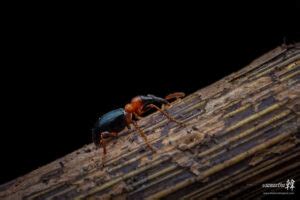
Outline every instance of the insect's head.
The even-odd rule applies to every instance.
[[[142,104],[142,99],[140,97],[136,97],[132,99],[130,103],[125,106],[125,111],[128,113],[133,113],[137,111],[141,106],[142,108],[143,102]]]

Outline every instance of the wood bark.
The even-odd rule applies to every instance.
[[[186,128],[182,127],[173,122],[168,121],[161,113],[156,112],[137,122],[147,135],[149,141],[157,150],[156,154],[149,150],[136,132],[128,130],[121,132],[118,138],[108,142],[108,150],[106,165],[102,167],[101,162],[102,150],[96,150],[93,144],[87,145],[78,150],[35,170],[28,174],[0,186],[0,199],[160,199],[186,199],[239,198],[244,199],[262,197],[263,193],[270,191],[261,184],[284,182],[288,179],[292,179],[299,183],[300,177],[300,148],[299,141],[300,117],[300,44],[281,46],[264,55],[237,72],[232,74],[213,84],[197,91],[183,99],[175,101],[167,111],[171,115],[187,124]]]

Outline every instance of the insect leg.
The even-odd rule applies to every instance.
[[[173,102],[173,99],[177,100],[183,98],[185,95],[185,93],[181,92],[174,92],[176,93],[172,93],[166,96],[165,99],[166,100],[170,101],[171,99]],[[162,106],[162,110],[166,110],[165,109],[170,107],[171,106],[170,102],[169,104],[163,104]]]
[[[175,97],[176,100],[184,97],[185,95],[185,93],[181,92],[174,92],[176,93],[172,93],[166,96],[165,99],[167,100],[174,99]]]
[[[103,149],[103,152],[104,156],[103,154],[102,165],[104,166],[106,158],[107,151],[106,148],[106,140],[105,138],[113,137],[117,137],[118,135],[118,133],[116,132],[112,132],[104,131],[106,132],[102,132],[101,135],[100,133],[101,137],[100,143]]]
[[[138,114],[137,113],[133,113],[136,119],[140,120],[141,119],[143,118],[140,116],[142,113]]]
[[[153,108],[154,108],[159,111],[169,119],[169,120],[174,122],[180,125],[181,126],[185,126],[185,124],[184,123],[177,120],[172,117],[167,113],[166,112],[155,105],[153,104],[149,104],[148,107]]]
[[[111,131],[110,136],[114,137],[118,137],[118,132],[112,132]]]
[[[100,144],[102,145],[103,151],[104,156],[107,152],[106,149],[106,146],[105,135],[103,135],[109,132],[103,132],[105,133],[101,133],[101,137]]]
[[[142,138],[143,138],[145,142],[149,149],[150,148],[154,153],[155,151],[151,145],[149,143],[147,139],[147,137],[143,131],[137,124],[135,121],[132,121],[133,124],[136,129],[139,133]]]

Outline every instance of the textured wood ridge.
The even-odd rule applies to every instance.
[[[96,198],[105,199],[181,199],[240,198],[246,199],[260,196],[263,192],[261,184],[271,181],[280,182],[292,177],[297,183],[300,179],[300,147],[299,143],[300,111],[300,44],[288,47],[281,46],[266,54],[241,70],[205,88],[201,89],[181,100],[174,102],[167,112],[188,124],[187,127],[181,127],[174,123],[166,120],[164,116],[157,112],[139,121],[139,125],[145,130],[149,140],[158,151],[154,154],[146,148],[143,141],[136,133],[126,130],[121,133],[118,139],[109,141],[106,167],[102,168],[100,160],[101,153],[91,144],[17,179],[0,186],[0,199],[92,199]]]

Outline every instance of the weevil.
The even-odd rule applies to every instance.
[[[164,115],[170,120],[182,126],[185,124],[171,117],[168,113],[164,111],[164,106],[170,106],[169,100],[176,98],[176,99],[181,98],[185,96],[185,94],[181,92],[176,92],[178,93],[173,93],[163,98],[158,97],[153,95],[148,95],[144,96],[142,95],[134,97],[124,108],[119,108],[111,111],[101,116],[97,121],[94,126],[92,130],[92,137],[93,141],[97,148],[102,146],[104,155],[107,153],[106,146],[106,139],[112,137],[117,137],[119,132],[126,128],[130,129],[130,124],[133,124],[135,128],[140,135],[144,140],[147,146],[154,152],[156,152],[150,144],[149,144],[146,136],[142,129],[140,128],[134,118],[140,119],[142,115],[146,112],[151,109],[155,109],[159,111]],[[158,107],[162,105],[162,108]]]

